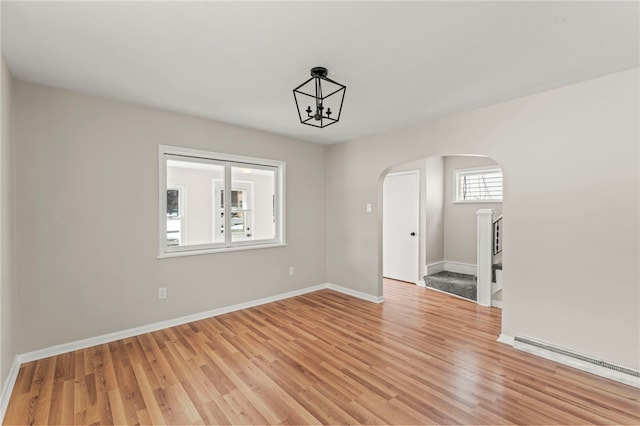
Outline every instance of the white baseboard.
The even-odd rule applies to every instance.
[[[326,288],[346,294],[363,300],[375,303],[380,303],[384,302],[384,298],[381,296],[374,296],[370,294],[351,289],[331,283],[327,283]]]
[[[477,268],[476,264],[471,264],[456,262],[444,261],[444,270],[447,271],[475,276],[477,273]]]
[[[18,375],[21,364],[17,355],[15,355],[13,360],[11,368],[5,382],[2,387],[2,390],[0,396],[0,424],[4,424],[4,418],[13,389]]]
[[[492,300],[491,303],[491,307],[495,307],[501,309],[502,309],[502,301],[494,300]]]
[[[383,297],[379,297],[330,283],[325,283],[259,299],[190,315],[111,333],[45,348],[17,355],[18,360],[20,364],[66,353],[135,336],[192,322],[236,311],[282,300],[320,290],[329,289],[374,303],[380,303],[384,301]]]
[[[425,275],[432,275],[437,273],[442,272],[445,270],[445,262],[443,261],[439,261],[441,262],[437,262],[430,264],[425,265]]]
[[[417,286],[422,287],[426,287],[426,282],[423,280],[418,280],[416,283]]]
[[[456,273],[460,273],[474,276],[477,275],[477,268],[476,264],[471,264],[458,262],[446,261],[441,261],[430,264],[425,265],[426,275],[432,275],[440,272],[447,271]]]
[[[512,336],[504,334],[500,334],[500,335],[497,340],[498,342],[506,344],[510,346],[513,346],[514,342],[514,336]]]
[[[367,301],[375,303],[382,303],[385,299],[381,296],[377,296],[329,283],[325,283],[280,294],[207,311],[164,321],[89,338],[75,341],[16,355],[9,374],[0,394],[0,425],[2,423],[21,364],[38,360],[119,340],[208,318],[281,300],[325,289],[329,289]]]
[[[326,284],[321,284],[276,295],[228,306],[202,312],[164,321],[89,338],[75,341],[21,354],[19,356],[19,361],[23,363],[61,354],[123,339],[188,323],[232,312],[257,306],[293,297],[328,288]]]

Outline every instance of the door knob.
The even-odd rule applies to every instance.
[[[415,236],[416,235],[415,232],[411,232],[410,234],[411,236]]]

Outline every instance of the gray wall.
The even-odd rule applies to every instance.
[[[13,103],[12,79],[3,57],[1,63],[1,100],[0,165],[0,189],[1,193],[0,206],[0,311],[0,389],[3,389],[16,353],[16,325],[15,320],[16,284],[14,264],[15,231],[14,198],[14,177]]]
[[[444,255],[444,228],[445,224],[444,207],[444,194],[443,173],[444,161],[443,157],[431,157],[426,160],[426,198],[425,202],[426,206],[426,244],[427,248],[426,259],[426,264],[433,264],[445,260]]]
[[[455,203],[454,170],[496,165],[496,162],[489,158],[483,157],[457,156],[446,156],[444,162],[444,259],[449,262],[458,262],[476,265],[477,259],[477,209],[495,209],[497,218],[502,212],[502,203]]]
[[[18,294],[18,352],[25,352],[261,298],[326,282],[326,150],[324,146],[192,117],[23,82],[14,85],[16,161],[17,262]],[[158,144],[170,145],[287,161],[287,247],[158,259]],[[168,287],[168,299],[157,300],[158,287]],[[288,277],[289,266],[295,266],[296,276]]]
[[[505,181],[503,209],[505,220],[504,256],[503,333],[534,338],[634,368],[640,368],[640,337],[639,234],[640,200],[638,68],[488,107],[426,121],[370,138],[331,146],[328,152],[328,250],[328,281],[374,295],[382,295],[380,198],[382,178],[390,166],[427,157],[460,154],[487,155],[502,166]],[[374,214],[365,214],[365,203],[378,201]],[[350,214],[357,226],[349,226],[342,218]]]

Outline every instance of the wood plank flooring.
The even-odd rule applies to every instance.
[[[500,331],[500,311],[405,283],[385,280],[385,304],[378,305],[326,290],[29,363],[21,367],[5,418],[5,424],[394,424],[640,424],[640,390],[553,363],[516,350],[495,341]]]

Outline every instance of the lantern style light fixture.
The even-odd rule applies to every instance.
[[[300,85],[293,90],[295,100],[300,120],[301,123],[321,128],[331,125],[339,121],[345,93],[347,87],[328,78],[328,70],[324,67],[315,67],[311,69],[311,78]]]

